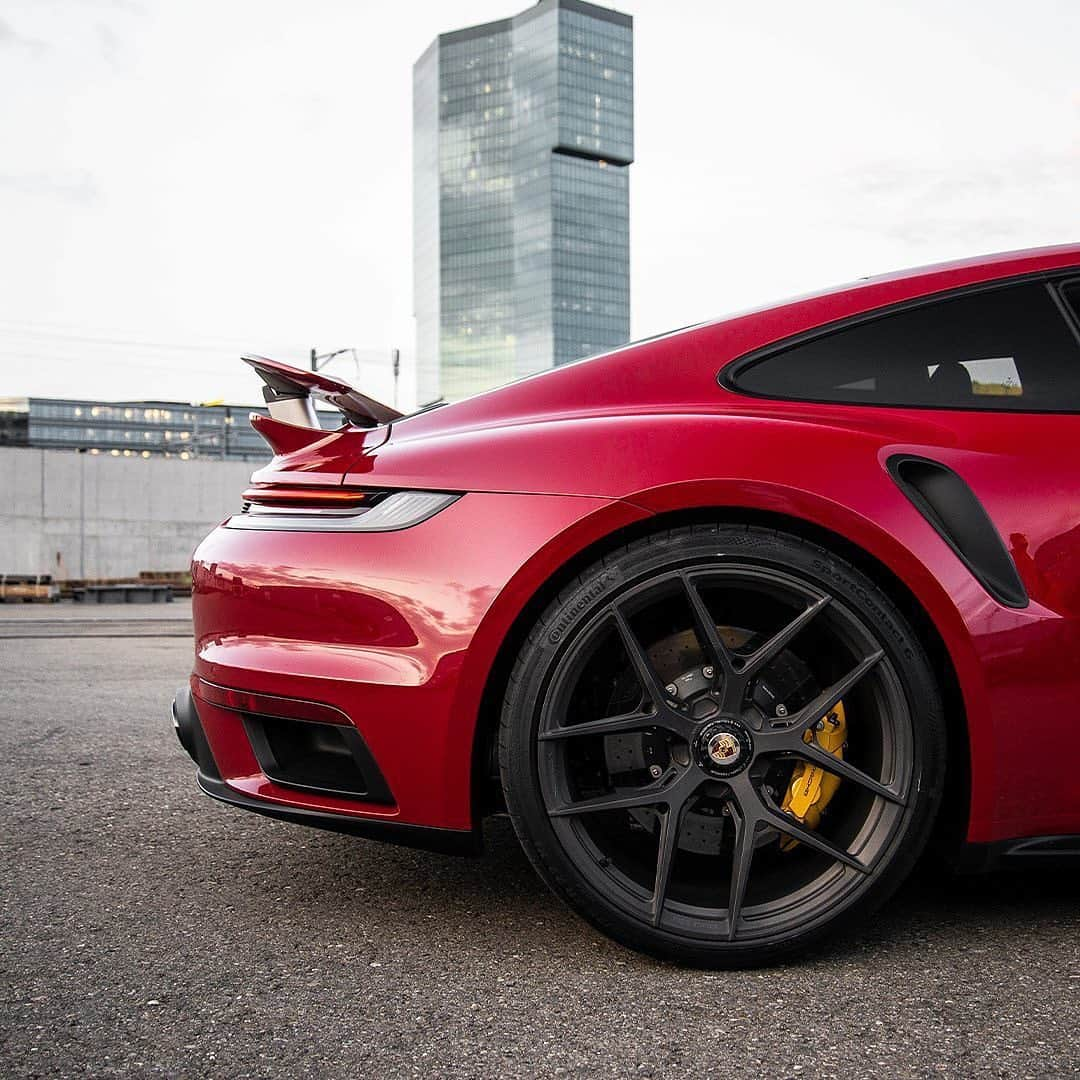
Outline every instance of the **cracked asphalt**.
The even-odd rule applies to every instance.
[[[0,1074],[6,1077],[68,1076],[569,1077],[1055,1077],[1080,1073],[1080,878],[1061,875],[951,879],[924,870],[861,934],[797,964],[757,971],[715,974],[683,970],[634,955],[602,938],[553,899],[531,871],[505,821],[492,823],[484,857],[456,859],[288,826],[216,804],[196,791],[191,767],[169,729],[168,703],[190,667],[190,643],[152,635],[151,625],[132,638],[6,637],[0,642],[0,760],[3,813],[0,822]]]

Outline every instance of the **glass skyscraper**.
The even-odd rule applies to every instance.
[[[533,372],[620,345],[629,338],[629,235],[628,168],[633,159],[633,70],[632,17],[578,0],[544,0],[516,17],[440,35],[414,66],[414,299],[417,322],[418,402],[457,399]]]

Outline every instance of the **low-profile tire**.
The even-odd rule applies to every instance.
[[[722,524],[677,527],[641,538],[604,556],[567,585],[534,624],[509,679],[498,733],[502,790],[519,839],[539,874],[572,909],[616,941],[658,957],[707,967],[735,967],[774,961],[851,927],[882,903],[906,877],[926,843],[942,793],[946,744],[940,692],[921,643],[891,600],[860,571],[831,552],[792,535],[759,527]]]

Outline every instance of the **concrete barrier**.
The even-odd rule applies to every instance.
[[[187,569],[193,547],[221,520],[240,509],[240,496],[257,464],[235,461],[125,458],[64,451],[0,447],[0,574],[51,574],[55,580],[135,577],[141,571],[181,571]]]

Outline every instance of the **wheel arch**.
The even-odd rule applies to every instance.
[[[933,618],[908,584],[884,561],[847,537],[814,521],[779,511],[735,505],[711,505],[662,512],[617,528],[579,550],[554,570],[531,595],[514,618],[497,651],[486,678],[475,726],[471,783],[474,821],[501,807],[497,764],[494,759],[495,737],[508,679],[519,651],[540,614],[574,576],[606,554],[650,534],[685,525],[741,524],[783,531],[814,543],[853,564],[889,597],[911,625],[926,650],[941,690],[946,715],[948,756],[945,793],[932,846],[946,856],[961,846],[966,838],[971,804],[971,751],[966,708],[954,660]]]

